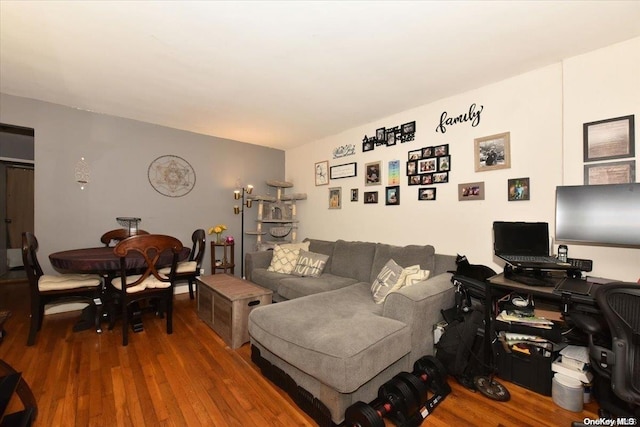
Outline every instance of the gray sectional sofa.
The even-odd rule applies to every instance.
[[[379,387],[401,371],[411,371],[414,362],[422,356],[433,353],[433,326],[442,319],[441,311],[454,305],[454,294],[448,271],[455,270],[455,256],[436,254],[433,246],[393,246],[379,243],[338,241],[334,242],[310,239],[309,251],[330,256],[320,277],[300,277],[268,271],[272,251],[248,253],[245,259],[247,279],[272,290],[278,303],[253,309],[249,317],[249,331],[252,348],[252,358],[265,375],[290,394],[296,403],[321,425],[342,424],[346,408],[357,401],[369,402],[375,398]],[[372,298],[371,285],[390,258],[403,267],[419,264],[421,269],[430,271],[429,278],[388,294],[383,304],[376,304]]]

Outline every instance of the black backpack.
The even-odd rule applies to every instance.
[[[483,356],[484,314],[478,310],[471,310],[452,321],[446,326],[443,334],[436,345],[436,358],[444,365],[448,374],[454,377],[467,388],[474,389],[474,377],[486,373]]]

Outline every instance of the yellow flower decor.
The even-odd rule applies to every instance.
[[[222,233],[227,230],[227,226],[223,224],[219,224],[213,227],[212,227],[208,230],[208,234],[216,234],[216,243],[222,243]]]

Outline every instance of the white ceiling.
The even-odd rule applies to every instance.
[[[640,1],[288,1],[1,1],[0,6],[0,92],[162,125],[282,149],[307,143],[399,112],[557,62],[567,58],[640,35]]]

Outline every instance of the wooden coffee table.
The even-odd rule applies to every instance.
[[[196,279],[197,289],[197,308],[198,316],[206,323],[234,350],[249,341],[248,326],[248,317],[251,309],[272,303],[272,291],[258,286],[248,281],[226,274],[215,274],[217,275],[201,276]]]

